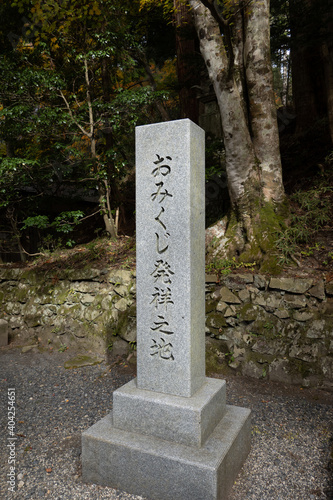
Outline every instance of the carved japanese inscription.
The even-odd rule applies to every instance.
[[[156,153],[157,158],[153,163],[153,167],[151,172],[153,181],[153,191],[151,194],[151,202],[154,203],[154,210],[158,214],[154,218],[155,225],[156,245],[156,257],[151,274],[153,284],[150,304],[154,304],[156,315],[150,328],[152,335],[152,344],[150,347],[150,355],[155,356],[164,361],[174,361],[175,357],[172,341],[172,337],[175,335],[173,327],[169,325],[168,317],[170,314],[170,310],[174,305],[172,298],[172,277],[174,273],[168,261],[169,246],[172,240],[170,232],[167,227],[164,216],[168,208],[168,204],[169,198],[173,198],[173,194],[167,190],[168,177],[172,175],[172,158],[168,154],[165,158]],[[163,254],[163,260],[159,257]]]

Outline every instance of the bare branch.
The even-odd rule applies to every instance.
[[[68,102],[65,96],[61,90],[59,90],[60,95],[65,103],[66,106],[69,114],[71,118],[84,135],[90,138],[92,137],[89,132],[85,130],[82,126],[75,118]]]

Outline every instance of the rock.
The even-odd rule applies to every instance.
[[[216,300],[209,298],[206,301],[205,306],[205,310],[206,314],[207,314],[215,310],[216,306]]]
[[[235,359],[242,358],[244,357],[245,353],[246,352],[244,348],[240,348],[235,345],[233,349],[233,355]]]
[[[282,298],[286,306],[293,309],[303,308],[306,307],[306,300],[305,296],[300,296],[286,295]]]
[[[323,312],[325,316],[333,317],[333,299],[329,297],[327,300],[327,301],[324,306]]]
[[[239,291],[238,295],[242,302],[249,302],[250,298],[250,293],[248,289],[244,289],[240,291]]]
[[[217,283],[218,281],[218,276],[214,274],[206,274],[205,277],[205,282],[208,283]]]
[[[255,296],[252,300],[252,302],[253,304],[263,306],[263,307],[266,306],[266,300],[262,293],[260,291],[259,294]]]
[[[136,342],[137,339],[136,334],[136,320],[127,318],[127,320],[122,326],[122,327],[119,332],[119,336],[124,340],[130,343]]]
[[[3,319],[0,319],[0,346],[4,346],[8,345],[8,335],[9,325],[7,321]]]
[[[263,339],[260,339],[256,341],[252,347],[253,352],[257,352],[263,354],[270,354],[270,348],[267,342]]]
[[[115,284],[114,286],[114,290],[119,296],[124,297],[127,295],[128,295],[128,284],[127,286],[122,284]]]
[[[312,319],[314,315],[312,312],[308,312],[304,311],[305,312],[295,311],[293,317],[296,321],[301,321],[303,322],[308,321]]]
[[[333,379],[333,358],[327,357],[326,357],[322,359],[321,358],[320,363],[323,375],[328,379]]]
[[[258,379],[263,377],[263,368],[258,366],[257,364],[250,360],[242,366],[242,375],[245,376],[254,378]]]
[[[269,287],[272,289],[277,289],[297,294],[302,294],[306,292],[311,287],[313,283],[313,279],[286,278],[271,278],[270,280]]]
[[[223,312],[228,308],[228,304],[227,304],[221,300],[221,302],[220,300],[216,307],[216,310],[221,313],[225,313]]]
[[[235,369],[239,368],[240,364],[240,362],[236,361],[234,361],[230,363],[229,364],[228,366],[233,369]]]
[[[268,282],[265,277],[265,276],[259,274],[254,276],[254,286],[260,289],[266,289]]]
[[[96,320],[102,313],[102,311],[97,309],[93,307],[89,307],[91,308],[86,308],[84,311],[84,319],[88,321],[88,322],[92,322]]]
[[[241,290],[245,288],[247,284],[249,284],[253,283],[253,275],[251,274],[232,274],[223,280],[229,289],[237,291]]]
[[[96,292],[99,290],[99,286],[97,283],[85,282],[75,282],[71,285],[74,292],[78,292],[86,294],[94,292]]]
[[[229,305],[231,306],[228,306],[224,313],[224,317],[227,318],[233,316],[237,315],[236,314],[236,309],[233,305]]]
[[[274,310],[274,315],[281,319],[286,319],[290,317],[290,314],[287,309],[282,308],[275,311]]]
[[[81,303],[84,305],[89,305],[93,303],[95,299],[95,297],[89,294],[83,294],[81,299]]]
[[[30,328],[38,326],[41,324],[41,319],[40,315],[36,314],[26,314],[24,318],[25,318],[25,322],[28,327]]]
[[[38,348],[38,344],[34,345],[32,345],[24,346],[21,351],[22,353],[26,353],[30,351],[35,348]]]
[[[65,270],[66,272],[64,277],[62,278],[67,278],[68,280],[75,281],[89,281],[100,277],[102,271],[98,269],[89,268],[86,268],[82,269],[75,269]]]
[[[331,295],[333,295],[333,281],[332,281],[328,283],[327,282],[325,286],[326,294]]]
[[[86,355],[79,355],[67,361],[63,364],[65,369],[70,369],[79,368],[85,366],[92,366],[97,364],[101,364],[104,360],[104,358],[100,357],[94,357]]]
[[[324,351],[323,346],[319,344],[315,344],[311,345],[303,345],[301,346],[297,345],[293,345],[289,351],[289,357],[297,359],[307,362],[314,362]]]
[[[207,317],[206,322],[206,326],[209,328],[218,329],[222,328],[226,326],[226,322],[224,317],[223,316],[223,315],[216,313],[210,313]]]
[[[298,373],[293,373],[290,364],[287,360],[283,360],[275,360],[270,364],[269,369],[269,381],[275,381],[290,384],[302,384],[302,376]]]
[[[325,289],[323,280],[321,280],[311,288],[308,291],[310,295],[319,299],[320,300],[324,300],[325,298]]]
[[[119,284],[120,285],[129,285],[132,279],[132,275],[131,271],[122,269],[119,269],[115,271],[111,271],[108,279],[110,283],[114,284],[115,285]]]
[[[129,304],[128,300],[124,298],[122,298],[115,303],[115,307],[118,311],[122,312],[126,311],[127,308]]]
[[[250,304],[245,304],[240,311],[240,318],[244,321],[249,322],[254,321],[257,319],[258,315],[258,307],[254,305]]]
[[[322,320],[316,320],[311,323],[306,334],[306,337],[311,339],[322,338],[325,336],[325,327],[326,325],[325,320],[321,319]]]
[[[253,283],[254,279],[254,276],[251,274],[233,274],[235,275],[231,275],[232,279],[236,282],[238,281],[246,284],[251,283]]]
[[[220,293],[221,300],[229,304],[240,304],[241,302],[239,298],[234,294],[226,287],[225,286],[221,288]]]
[[[280,307],[281,301],[282,300],[280,296],[279,297],[276,295],[271,294],[267,296],[265,308],[268,310],[272,311]]]
[[[129,343],[122,339],[118,337],[117,337],[112,341],[112,345],[111,352],[112,356],[123,356],[128,355],[129,349]]]

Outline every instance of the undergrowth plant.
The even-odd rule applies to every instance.
[[[290,197],[291,207],[291,214],[289,226],[279,233],[276,242],[279,258],[279,263],[282,265],[287,263],[291,260],[298,262],[296,257],[307,256],[313,255],[314,251],[318,251],[322,249],[318,243],[311,245],[317,232],[332,223],[332,207],[333,189],[331,181],[332,179],[333,153],[325,159],[332,171],[321,175],[311,188],[305,191],[300,189]],[[302,244],[309,245],[307,249],[302,251],[299,249]]]
[[[218,259],[216,258],[206,265],[206,273],[214,272],[220,275],[228,275],[232,270],[242,268],[247,268],[253,271],[256,264],[256,262],[248,263],[241,262],[237,262],[235,256],[231,259]]]

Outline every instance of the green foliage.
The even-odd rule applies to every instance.
[[[233,270],[242,268],[246,268],[253,271],[256,265],[255,261],[250,263],[244,262],[237,262],[235,256],[231,259],[222,259],[214,258],[210,263],[206,265],[206,273],[216,273],[220,275],[228,275]]]
[[[49,219],[47,216],[39,215],[38,216],[34,216],[26,218],[23,222],[23,229],[25,229],[29,227],[35,227],[39,229],[45,229],[51,226],[50,225]]]
[[[310,245],[316,233],[332,221],[332,208],[333,188],[330,182],[331,174],[329,173],[320,176],[314,183],[313,187],[305,191],[298,191],[290,197],[292,209],[289,226],[282,231],[278,233],[277,238],[276,245],[279,252],[279,259],[281,264],[285,264],[295,259],[295,255],[311,256],[316,251],[320,251],[320,245],[317,243]],[[299,249],[301,244],[306,244],[308,247],[304,250]]]
[[[159,90],[148,84],[146,72],[137,54],[158,54],[161,63],[161,54],[155,46],[152,51],[149,44],[155,29],[151,25],[156,22],[165,27],[161,9],[155,9],[153,15],[139,10],[139,2],[112,0],[56,1],[13,0],[0,6],[0,43],[3,50],[0,56],[0,219],[6,217],[5,210],[9,210],[17,236],[31,235],[34,230],[45,240],[48,231],[69,235],[84,216],[83,210],[49,214],[46,198],[69,186],[94,191],[100,200],[102,212],[112,216],[123,201],[120,183],[128,177],[134,165],[134,126],[161,120],[156,107],[170,100],[170,96],[159,82]],[[74,241],[71,237],[65,244],[73,245]]]
[[[84,215],[83,211],[77,210],[79,211],[73,211],[63,212],[58,216],[54,220],[51,224],[48,217],[43,215],[31,216],[24,220],[22,228],[26,229],[30,227],[34,227],[40,229],[45,229],[54,228],[57,232],[66,234],[73,231],[73,227],[79,224],[80,220]]]

